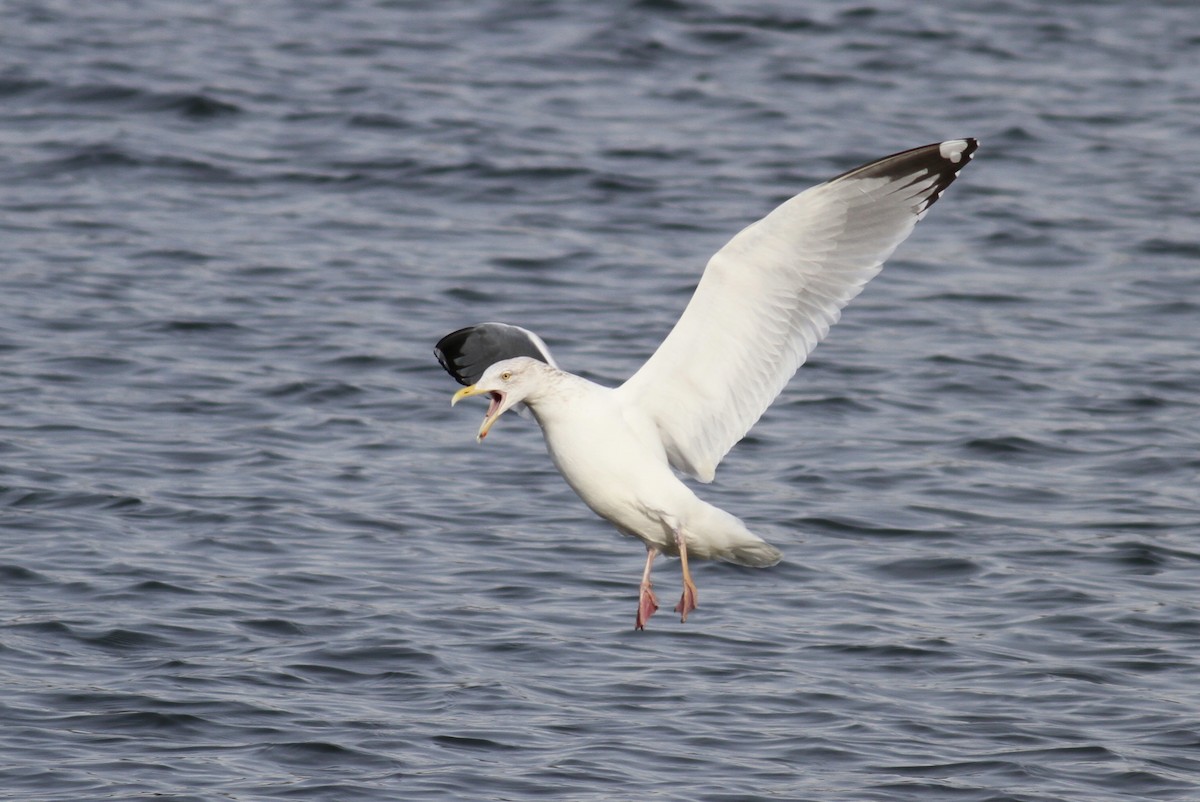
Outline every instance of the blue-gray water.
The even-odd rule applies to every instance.
[[[481,2],[52,2],[5,3],[0,51],[0,798],[28,800],[932,800],[1200,800],[1200,39],[1191,2],[968,0],[954,4],[496,0]],[[643,550],[592,516],[554,473],[533,423],[506,416],[483,447],[473,443],[484,405],[447,406],[455,386],[430,353],[444,332],[482,319],[515,321],[542,333],[564,366],[614,384],[634,370],[672,325],[707,257],[738,229],[809,184],[895,150],[966,134],[982,138],[981,152],[701,495],[742,517],[787,554],[773,570],[699,565],[700,608],[684,626],[667,609],[632,631]],[[656,566],[665,609],[679,592],[677,562]]]

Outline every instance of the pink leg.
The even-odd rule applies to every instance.
[[[658,608],[657,600],[653,592],[650,577],[652,564],[659,551],[653,547],[647,546],[647,558],[641,584],[639,604],[635,627],[635,630],[644,630],[645,623]]]
[[[698,606],[698,593],[689,571],[686,542],[681,529],[676,529],[674,534],[676,543],[678,547],[681,564],[683,583],[683,591],[680,602],[674,609],[681,614],[681,623],[686,621],[688,614]]]

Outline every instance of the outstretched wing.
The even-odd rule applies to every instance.
[[[535,333],[517,326],[502,323],[490,322],[462,328],[445,336],[435,345],[434,352],[441,366],[462,385],[473,385],[491,364],[506,359],[521,356],[528,356],[545,362],[554,367],[558,367],[545,344]]]
[[[901,152],[857,168],[799,194],[742,231],[712,257],[685,312],[656,352],[619,390],[624,401],[647,411],[656,423],[672,466],[705,482],[713,480],[717,464],[761,416],[840,315],[840,310],[861,291],[971,158],[978,145],[975,139],[957,139]]]

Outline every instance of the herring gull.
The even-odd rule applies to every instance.
[[[840,311],[865,286],[972,157],[979,144],[968,137],[903,151],[858,167],[792,197],[762,219],[743,229],[711,258],[684,313],[654,354],[623,384],[612,389],[559,369],[542,338],[518,326],[488,322],[449,333],[434,348],[440,363],[464,387],[452,396],[452,405],[469,396],[489,395],[490,404],[476,439],[481,442],[505,410],[526,407],[540,425],[553,463],[586,505],[624,534],[641,539],[647,548],[635,625],[640,631],[658,607],[650,579],[652,563],[660,553],[680,558],[683,592],[676,610],[684,622],[697,605],[697,590],[689,569],[689,558],[718,559],[746,566],[769,567],[780,561],[782,552],[749,531],[740,519],[698,498],[674,471],[711,483],[720,460],[752,427],[840,316]]]

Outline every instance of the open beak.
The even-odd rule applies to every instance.
[[[482,424],[477,435],[477,442],[482,442],[486,437],[490,429],[503,411],[504,395],[500,392],[481,389],[476,384],[462,388],[454,394],[451,400],[451,406],[455,405],[464,398],[472,396],[488,394],[490,398],[490,404]]]

